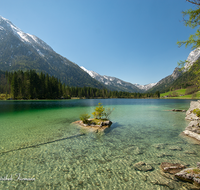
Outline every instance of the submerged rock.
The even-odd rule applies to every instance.
[[[159,158],[168,157],[172,157],[173,155],[165,153],[161,153],[156,156]]]
[[[196,152],[192,150],[187,150],[183,153],[188,154],[196,155]]]
[[[152,146],[157,149],[164,149],[166,145],[167,144],[161,143],[157,143],[159,144],[153,144]]]
[[[177,109],[173,109],[172,111],[177,112],[186,112],[186,110]]]
[[[137,163],[132,166],[137,170],[146,172],[149,171],[153,170],[153,167],[148,164],[144,162],[141,161]]]
[[[179,181],[175,178],[176,180],[170,176],[171,177],[167,177],[164,175],[165,176],[159,174],[161,173],[158,171],[154,171],[156,172],[152,172],[148,174],[148,181],[157,187],[154,188],[157,189],[178,189],[180,188],[180,184],[176,181]],[[163,186],[165,188],[163,188],[159,186]]]
[[[127,148],[124,150],[124,151],[129,154],[133,154],[138,155],[143,154],[143,152],[141,148],[135,146],[131,146]]]
[[[163,172],[170,173],[170,174],[174,174],[181,171],[182,170],[186,168],[184,165],[178,163],[174,163],[162,162],[160,166]]]
[[[132,152],[136,155],[144,154],[143,153],[143,152],[139,147],[135,147],[137,148]]]
[[[181,151],[183,149],[181,147],[177,146],[173,146],[169,147],[170,150],[177,151]]]
[[[197,162],[197,168],[187,168],[183,165],[178,163],[174,163],[163,162],[160,166],[162,170],[161,173],[162,176],[168,179],[173,180],[173,184],[178,184],[180,185],[182,183],[183,190],[184,189],[200,189],[200,162]],[[156,180],[154,184],[163,185],[166,183],[160,183],[159,180],[156,179]],[[176,189],[175,185],[174,188],[172,186],[167,186],[171,189]],[[185,183],[185,182],[189,182],[190,183]],[[180,181],[184,181],[182,182]]]

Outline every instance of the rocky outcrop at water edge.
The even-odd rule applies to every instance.
[[[193,110],[198,109],[200,109],[200,100],[196,101],[191,101],[190,106],[191,107],[187,110],[185,119],[191,121],[188,126],[187,126],[183,132],[184,134],[193,138],[195,138],[195,139],[200,141],[200,119],[197,115],[193,113]]]

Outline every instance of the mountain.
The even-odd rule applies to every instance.
[[[136,86],[140,89],[146,91],[154,87],[157,83],[152,83],[145,85],[133,84]]]
[[[200,56],[200,48],[194,49],[196,50],[191,51],[186,61],[186,63],[183,69],[176,67],[172,74],[160,80],[154,87],[147,91],[150,92],[156,92],[154,91],[166,92],[170,90],[175,88],[177,89],[179,85],[179,88],[184,88],[190,85],[192,85],[192,83],[188,82],[188,79],[193,80],[191,77],[194,75],[190,72],[191,67],[194,72],[194,68],[192,68],[195,63],[199,64],[198,60]],[[189,85],[184,85],[185,82],[185,84],[187,83]]]
[[[200,85],[199,80],[200,82],[200,59],[198,59],[198,60],[194,62],[186,72],[182,72],[184,73],[172,83],[171,88],[172,89],[179,89],[183,88],[184,90],[186,87],[186,91],[189,95],[188,91],[189,92],[193,93],[199,90]]]
[[[200,48],[198,48],[194,50],[190,52],[190,53],[186,61],[186,63],[184,67],[184,72],[188,71],[190,68],[194,63],[195,62],[199,59],[200,55]]]
[[[70,61],[64,57],[55,52],[50,46],[36,36],[26,33],[25,33],[14,25],[11,21],[0,16],[0,70],[6,71],[10,71],[23,70],[23,71],[33,69],[37,72],[43,72],[60,79],[63,82],[67,85],[72,86],[78,86],[80,87],[87,86],[99,88],[106,88],[103,84],[94,79],[84,71],[76,64]]]
[[[82,66],[80,67],[85,71],[93,78],[99,81],[100,82],[104,83],[109,89],[121,91],[132,92],[144,92],[156,84],[157,83],[153,83],[146,85],[133,84],[114,77],[104,75],[104,76],[101,75],[93,71],[88,70]]]
[[[169,91],[170,89],[170,87],[175,80],[180,76],[181,76],[182,72],[182,70],[180,68],[176,67],[171,75],[168,76],[160,80],[155,86],[148,90],[148,92],[154,92],[158,91],[162,92]]]

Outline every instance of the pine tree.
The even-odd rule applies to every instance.
[[[98,104],[95,108],[95,112],[92,113],[95,118],[100,119],[101,119],[104,114],[104,112],[105,108],[103,107],[102,103],[98,103]]]
[[[16,73],[15,71],[12,78],[11,87],[11,91],[14,99],[16,99],[18,95],[19,90],[18,85],[17,71]]]
[[[189,36],[188,40],[184,41],[179,41],[176,43],[180,46],[185,45],[185,47],[189,46],[191,45],[193,50],[194,49],[200,47],[200,14],[200,0],[186,0],[186,1],[191,3],[197,6],[196,9],[190,9],[182,12],[183,16],[184,19],[183,19],[185,26],[188,26],[192,28],[193,29],[197,27],[196,33]],[[185,17],[189,17],[189,19],[185,19]]]

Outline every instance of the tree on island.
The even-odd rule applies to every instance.
[[[102,103],[98,103],[98,104],[95,108],[95,112],[92,113],[92,115],[93,115],[95,119],[101,119],[103,117],[105,108],[103,107]]]
[[[82,114],[81,114],[80,118],[83,122],[84,123],[86,124],[87,122],[87,124],[91,122],[92,120],[94,121],[109,120],[109,117],[114,109],[108,108],[104,108],[102,104],[103,103],[97,103],[99,104],[95,107],[95,111],[91,114],[94,116],[94,119],[90,120],[89,121],[90,115],[86,113]]]
[[[114,109],[107,108],[107,109],[103,107],[102,103],[98,103],[98,104],[95,108],[95,112],[92,113],[95,119],[104,119],[108,120],[110,115]]]

